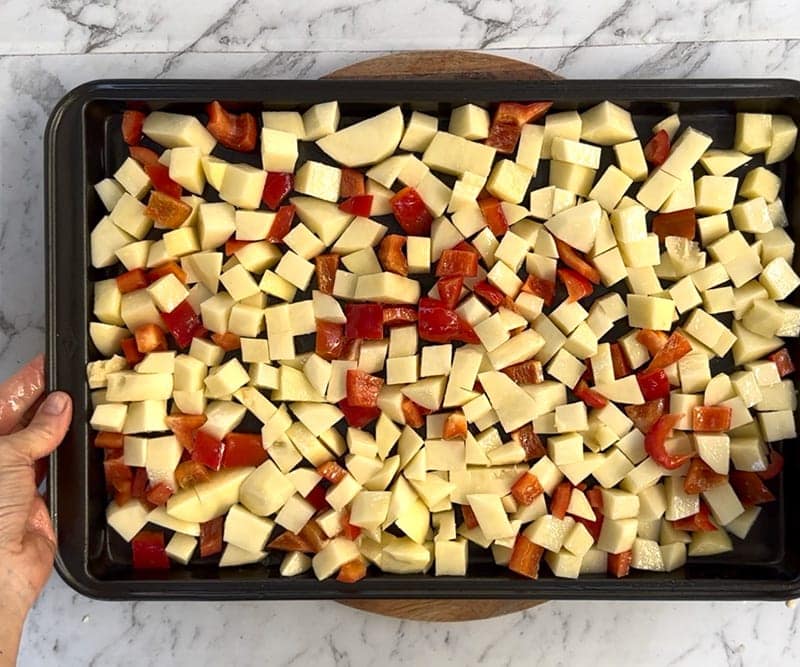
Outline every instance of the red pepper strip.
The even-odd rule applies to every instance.
[[[600,284],[601,278],[599,273],[596,268],[589,263],[580,253],[569,245],[558,238],[554,237],[559,257],[566,265],[587,280],[596,285]]]
[[[416,309],[409,306],[383,306],[383,324],[390,327],[398,325],[416,322],[418,318]]]
[[[632,551],[628,550],[617,554],[608,554],[607,561],[607,570],[609,574],[619,578],[626,577],[629,573],[632,560]]]
[[[379,340],[384,337],[383,326],[383,314],[381,305],[373,303],[366,303],[362,304],[347,304],[345,308],[346,323],[345,326],[345,334],[348,339],[355,339]]]
[[[337,405],[344,415],[348,425],[355,428],[362,428],[379,417],[381,413],[380,409],[376,407],[370,408],[359,407],[350,405],[347,399],[342,399]]]
[[[220,333],[216,332],[211,335],[212,342],[226,351],[233,351],[241,348],[241,337],[230,332]]]
[[[361,196],[366,194],[365,181],[364,175],[358,170],[352,168],[342,167],[341,172],[339,198],[344,199]]]
[[[94,446],[100,448],[107,449],[120,448],[124,447],[124,435],[121,433],[116,433],[104,431],[97,432],[94,442]]]
[[[265,462],[269,456],[264,448],[261,433],[241,433],[231,432],[224,437],[224,452],[222,462],[222,468],[258,466]]]
[[[532,579],[537,579],[540,563],[544,552],[544,548],[532,542],[522,534],[518,534],[508,563],[508,568],[512,571],[522,576]]]
[[[662,467],[669,470],[677,469],[692,458],[692,454],[680,455],[671,455],[667,452],[665,443],[667,438],[676,424],[681,420],[682,415],[676,414],[666,414],[661,416],[645,436],[645,448],[648,454]]]
[[[527,361],[512,365],[505,368],[501,371],[513,380],[518,385],[538,384],[544,382],[544,376],[541,362],[532,359]]]
[[[206,522],[201,523],[200,548],[199,550],[201,558],[213,556],[221,552],[223,545],[223,537],[224,521],[225,517],[219,517]]]
[[[207,482],[210,478],[208,469],[203,465],[191,460],[188,460],[181,463],[176,467],[175,474],[176,481],[178,488],[183,489],[193,487],[200,483]]]
[[[348,369],[346,376],[346,386],[347,400],[350,405],[355,407],[370,408],[376,408],[379,391],[383,385],[383,379],[369,374],[361,370],[355,369]]]
[[[537,460],[546,455],[546,450],[537,434],[535,433],[531,424],[528,424],[510,433],[511,438],[521,446],[525,452],[525,461]]]
[[[371,213],[373,201],[373,195],[356,195],[348,198],[341,202],[337,207],[342,211],[356,216],[365,217],[369,217]]]
[[[766,470],[757,473],[762,480],[770,480],[777,476],[782,470],[784,466],[784,458],[781,453],[774,449],[770,451],[769,460],[770,462]]]
[[[439,297],[448,308],[454,309],[459,301],[463,287],[463,276],[441,277],[437,283],[437,289]]]
[[[543,493],[543,488],[536,475],[525,471],[511,487],[511,493],[518,503],[525,505],[530,505],[537,497]]]
[[[670,141],[669,134],[664,130],[659,130],[644,147],[644,155],[646,160],[655,166],[659,166],[665,162],[670,152]]]
[[[364,578],[367,573],[367,566],[364,560],[360,557],[342,565],[337,575],[336,580],[342,583],[354,583]]]
[[[478,256],[473,252],[451,249],[443,250],[443,252],[437,265],[436,274],[437,277],[449,277],[453,276],[472,277],[477,276],[478,262]]]
[[[665,368],[680,359],[687,354],[691,352],[692,347],[688,340],[679,332],[675,331],[669,337],[665,345],[653,358],[647,368],[647,370],[651,370],[655,368]]]
[[[264,187],[262,194],[262,200],[264,204],[272,210],[276,210],[284,199],[290,194],[294,187],[294,177],[292,173],[282,172],[268,172]]]
[[[709,509],[705,504],[701,502],[699,511],[692,515],[672,522],[673,526],[676,530],[682,530],[692,532],[712,532],[718,529],[711,521]]]
[[[152,269],[147,272],[147,279],[150,284],[171,273],[180,281],[184,284],[186,284],[188,278],[186,273],[175,261],[170,260]]]
[[[659,368],[654,370],[641,372],[636,375],[637,382],[646,401],[650,401],[662,398],[669,398],[670,386],[668,378],[665,371]]]
[[[700,457],[696,457],[691,460],[690,466],[684,481],[684,492],[691,494],[698,494],[727,482],[727,476],[713,471]]]
[[[134,330],[134,334],[138,351],[142,354],[145,354],[156,351],[166,351],[168,346],[163,330],[155,324],[149,323],[141,325]]]
[[[655,356],[659,351],[663,349],[668,341],[668,336],[665,332],[648,329],[640,329],[636,335],[636,340],[646,348],[651,356]]]
[[[378,258],[385,271],[396,273],[403,276],[408,276],[408,263],[403,251],[406,241],[406,236],[398,234],[389,234],[381,240],[378,251]]]
[[[317,286],[320,291],[326,294],[332,294],[335,281],[335,275],[338,267],[340,256],[337,254],[323,254],[315,257],[315,270],[317,281]]]
[[[274,243],[281,242],[289,231],[295,216],[295,206],[290,204],[282,206],[277,211],[267,236],[267,241]]]
[[[335,461],[328,461],[316,467],[316,472],[322,477],[333,484],[337,483],[343,479],[347,475],[347,471]]]
[[[566,287],[568,293],[568,297],[567,301],[570,303],[575,302],[592,294],[593,288],[592,283],[576,272],[568,268],[559,268],[556,273]]]
[[[468,431],[466,419],[463,413],[459,412],[452,412],[447,417],[444,423],[442,431],[442,436],[444,440],[463,439]]]
[[[393,214],[407,235],[424,236],[429,236],[433,218],[420,195],[416,190],[410,187],[405,187],[390,199]]]
[[[145,569],[169,569],[170,563],[165,548],[164,533],[160,531],[152,531],[142,530],[133,538],[131,542],[133,562],[133,568],[138,570]]]
[[[509,226],[502,208],[500,200],[490,197],[479,199],[478,204],[490,230],[496,237],[500,237],[508,231]]]
[[[521,291],[533,294],[541,298],[546,306],[551,306],[555,297],[556,287],[555,282],[545,280],[533,275],[528,275],[521,289]]]
[[[775,497],[769,489],[764,485],[762,480],[757,473],[744,471],[731,470],[729,474],[729,481],[743,505],[750,506],[774,501]]]
[[[561,482],[556,488],[552,497],[550,511],[553,516],[559,519],[563,519],[566,515],[567,509],[571,498],[572,490],[572,486],[570,482]]]
[[[215,471],[220,469],[224,454],[224,443],[206,432],[199,430],[194,433],[191,457],[193,461],[200,463]]]
[[[790,356],[786,348],[783,348],[769,355],[768,358],[777,365],[779,375],[782,379],[796,370]]]
[[[177,229],[188,219],[192,212],[192,207],[179,199],[166,194],[157,190],[152,190],[144,214],[155,222],[158,227],[168,229]]]
[[[344,349],[346,339],[344,333],[344,325],[320,320],[316,320],[316,327],[315,352],[324,359],[331,361],[340,358]]]
[[[498,288],[492,285],[486,280],[481,280],[473,286],[473,292],[492,306],[497,307],[503,303],[505,299],[505,294]]]
[[[460,318],[454,310],[447,308],[443,302],[427,297],[420,298],[418,313],[418,330],[420,338],[425,341],[444,343],[458,341],[471,343],[480,341],[469,324]]]
[[[222,145],[233,150],[248,152],[255,149],[257,138],[257,126],[255,117],[249,113],[234,114],[226,111],[218,101],[214,101],[205,107],[210,120],[206,126],[208,130],[217,140]]]
[[[174,181],[169,176],[169,169],[164,165],[157,162],[144,165],[144,170],[150,179],[155,190],[173,198],[180,198],[182,194],[182,186]]]
[[[628,405],[624,407],[625,414],[631,419],[638,430],[644,434],[648,433],[659,419],[666,413],[667,403],[667,399],[657,399],[640,405]]]
[[[461,509],[464,521],[465,526],[469,529],[473,529],[478,527],[479,523],[475,514],[470,505],[461,505]]]
[[[532,122],[543,116],[552,107],[552,102],[535,102],[527,105],[511,102],[504,102],[499,104],[493,118],[488,137],[485,143],[489,146],[493,147],[500,153],[512,153],[521,134],[521,129],[524,124]]]
[[[116,281],[117,287],[122,294],[124,294],[147,287],[149,283],[147,279],[146,273],[142,268],[138,268],[126,272],[116,277]]]
[[[145,497],[146,500],[153,505],[158,506],[164,505],[174,493],[174,490],[166,484],[162,482],[157,484],[148,490]]]
[[[142,146],[130,146],[129,149],[130,156],[135,160],[139,162],[146,171],[148,166],[155,165],[159,165],[163,167],[158,161],[159,157],[153,150]]]
[[[725,432],[731,429],[732,409],[727,406],[697,406],[692,408],[692,427],[695,432]]]
[[[196,431],[204,425],[207,420],[206,416],[202,414],[198,415],[185,414],[176,412],[167,416],[165,420],[167,426],[173,433],[181,446],[183,446],[187,451],[191,452],[194,444],[194,435]]]
[[[691,240],[695,237],[697,219],[694,208],[667,213],[663,213],[656,215],[653,221],[653,232],[657,235],[662,243],[669,236],[676,236],[686,238]]]
[[[608,403],[606,398],[594,390],[590,388],[584,380],[580,380],[573,390],[573,392],[577,398],[584,402],[589,407],[598,409],[605,407]]]
[[[403,397],[401,407],[406,424],[412,428],[421,428],[425,423],[423,411],[424,409],[406,397]]]
[[[178,347],[184,349],[190,346],[192,341],[197,335],[202,327],[201,317],[194,310],[188,300],[185,300],[172,311],[168,313],[160,313],[161,318],[173,337]]]
[[[224,249],[224,254],[227,256],[231,256],[243,248],[249,245],[252,241],[246,241],[234,239],[231,238],[225,242]]]
[[[135,110],[127,110],[123,112],[122,127],[122,133],[125,143],[129,145],[136,145],[140,143],[142,136],[142,128],[146,116],[143,112]]]
[[[615,379],[619,379],[628,375],[632,372],[632,370],[619,343],[614,342],[610,344],[610,350],[612,358],[612,365],[615,377]]]

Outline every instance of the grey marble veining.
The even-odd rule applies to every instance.
[[[5,0],[0,6],[0,378],[44,347],[42,247],[42,133],[50,109],[65,92],[82,82],[103,77],[167,77],[310,78],[376,53],[405,48],[486,48],[547,67],[569,77],[633,77],[798,76],[800,66],[800,8],[794,0],[679,0],[670,3],[636,0],[583,2],[503,0],[322,0],[302,3],[249,0],[147,2],[60,0]],[[552,603],[524,613],[483,622],[456,625],[404,622],[361,613],[327,602],[279,603],[103,603],[81,598],[54,576],[29,620],[22,648],[21,665],[138,665],[157,650],[163,665],[233,664],[330,665],[420,664],[553,665],[800,665],[800,613],[777,603],[716,604]]]

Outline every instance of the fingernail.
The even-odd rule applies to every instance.
[[[68,399],[65,393],[57,392],[49,395],[43,403],[42,408],[43,413],[52,416],[60,415],[66,408]]]

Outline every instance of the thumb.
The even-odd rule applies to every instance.
[[[53,392],[46,399],[39,408],[31,422],[26,428],[4,438],[5,442],[19,453],[32,461],[48,455],[58,446],[68,429],[72,413],[72,406],[70,397],[65,392]]]

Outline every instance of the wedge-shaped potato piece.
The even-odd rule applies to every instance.
[[[500,372],[490,371],[477,375],[505,431],[509,433],[532,421],[533,415],[537,413],[537,403],[529,394],[506,375]]]
[[[167,501],[166,511],[169,516],[185,521],[202,523],[223,515],[238,501],[241,486],[255,469],[251,467],[226,469],[210,475],[210,479],[195,486],[178,492]]]
[[[403,117],[399,105],[376,116],[364,120],[319,139],[316,143],[323,151],[338,162],[349,167],[356,167],[376,163],[391,156],[399,145],[404,129]]]
[[[188,146],[194,146],[200,149],[203,154],[210,154],[217,142],[207,129],[206,129],[195,116],[157,111],[148,114],[142,128],[143,133],[157,143],[168,148]]]
[[[587,253],[593,247],[595,238],[602,214],[602,210],[597,201],[591,200],[557,214],[551,218],[545,223],[545,227],[556,237],[575,248]]]

